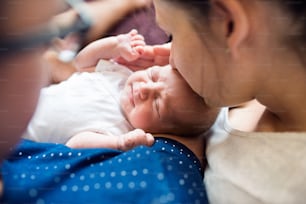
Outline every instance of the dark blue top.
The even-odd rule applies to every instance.
[[[202,171],[199,161],[192,152],[183,145],[173,140],[164,138],[157,138],[155,144],[151,147],[140,146],[129,151],[125,152],[109,149],[72,149],[60,144],[38,143],[27,140],[23,140],[11,156],[2,164],[1,171],[4,187],[4,194],[0,201],[2,203],[35,203],[39,204],[56,203],[110,203],[114,204],[133,203],[149,204],[160,203],[175,203],[179,204],[190,203],[207,203],[207,199],[205,189],[203,184]]]

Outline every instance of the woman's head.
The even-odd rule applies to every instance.
[[[132,74],[128,79],[121,95],[121,106],[127,118],[135,128],[140,128],[151,133],[164,133],[184,135],[191,135],[198,134],[208,129],[213,123],[219,110],[207,107],[202,98],[192,91],[186,82],[177,71],[169,66],[164,67],[153,67],[146,70],[138,71]]]
[[[256,98],[267,84],[267,77],[277,72],[273,69],[292,63],[305,63],[304,58],[306,36],[305,21],[306,5],[305,1],[288,0],[195,0],[191,1],[177,0],[154,0],[157,22],[168,34],[172,36],[171,63],[174,68],[178,69],[194,91],[201,95],[207,103],[216,106],[232,106]]]

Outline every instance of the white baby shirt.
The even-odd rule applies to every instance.
[[[73,135],[82,131],[91,131],[114,135],[120,135],[133,129],[124,116],[121,110],[119,101],[120,97],[120,93],[128,77],[132,73],[129,69],[114,62],[104,60],[100,60],[96,68],[96,72],[88,73],[74,73],[69,79],[58,84],[47,87],[42,89],[36,111],[23,137],[29,139],[40,142],[66,143]]]

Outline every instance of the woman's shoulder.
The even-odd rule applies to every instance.
[[[230,192],[223,197],[229,202],[237,202],[237,198],[244,203],[256,203],[260,200],[270,203],[277,203],[281,202],[290,203],[299,203],[305,196],[305,176],[303,176],[306,169],[306,158],[302,155],[306,155],[306,150],[305,146],[306,140],[306,132],[266,132],[262,131],[252,132],[243,131],[233,128],[231,122],[228,118],[230,112],[229,108],[224,108],[221,112],[219,117],[212,129],[207,145],[206,154],[208,165],[205,174],[205,180],[211,201],[220,202],[221,198],[219,192]],[[300,189],[296,191],[291,191],[291,189]],[[276,195],[285,195],[280,197]],[[249,121],[242,121],[246,123]]]
[[[266,130],[270,129],[266,123],[262,123],[262,117],[264,114],[266,108],[256,100],[251,100],[253,101],[250,101],[228,109],[228,118],[227,120],[231,127],[238,130],[248,132],[252,132]]]
[[[218,117],[215,123],[212,127],[208,134],[208,147],[212,146],[219,143],[228,143],[232,144],[232,141],[235,141],[242,145],[242,144],[246,145],[255,141],[270,141],[272,145],[277,139],[278,143],[284,140],[284,145],[288,144],[286,140],[290,141],[290,143],[294,143],[296,141],[306,141],[306,132],[281,132],[273,131],[272,126],[266,125],[270,123],[264,123],[260,121],[262,116],[265,112],[265,107],[256,102],[253,101],[234,108],[222,108]]]

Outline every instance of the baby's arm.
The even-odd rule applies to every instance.
[[[113,36],[100,39],[91,43],[84,48],[79,53],[76,57],[75,62],[76,68],[81,71],[96,66],[100,59],[107,59],[105,60],[121,57],[128,61],[132,61],[137,59],[141,54],[143,52],[143,48],[145,44],[144,39],[142,35],[138,34],[137,30],[133,30],[126,34],[121,34],[117,36]]]
[[[107,135],[88,131],[79,133],[72,137],[66,144],[68,146],[72,148],[109,148],[116,149],[124,151],[126,151],[133,148],[134,147],[141,145],[151,146],[154,142],[154,138],[151,134],[147,133],[140,129],[136,129],[134,130],[129,132],[125,134],[119,136]]]

